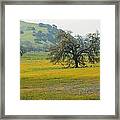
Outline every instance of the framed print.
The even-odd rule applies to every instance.
[[[119,119],[119,71],[119,60],[118,62],[119,54],[119,1],[44,1],[5,1],[0,4],[2,9],[1,16],[2,23],[1,26],[1,72],[1,118],[4,119],[74,119]]]

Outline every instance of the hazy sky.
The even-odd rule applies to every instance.
[[[53,25],[54,24],[59,28],[63,29],[64,30],[71,30],[75,36],[77,34],[83,35],[87,35],[85,34],[92,32],[90,33],[95,32],[97,31],[95,30],[99,30],[100,32],[100,21],[98,20],[80,20],[82,19],[78,20],[68,20],[64,19],[66,20],[60,19],[62,20],[58,19],[60,20],[54,19],[55,20],[50,19],[48,20],[23,20],[23,21],[35,23],[41,23]]]

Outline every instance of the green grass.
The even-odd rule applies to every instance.
[[[28,41],[32,41],[33,43],[35,38],[32,34],[32,31],[25,31],[23,35],[22,33],[20,37],[21,37],[21,40],[26,41],[27,40]]]
[[[23,32],[25,33],[20,35],[20,39],[23,41],[30,41],[34,42],[34,39],[36,39],[36,37],[32,35],[32,34],[34,30],[30,29],[34,27],[36,32],[41,31],[44,33],[47,33],[48,32],[47,28],[41,27],[37,24],[33,23],[29,23],[21,21],[20,22],[20,30],[25,31]]]
[[[20,99],[23,100],[99,100],[100,98],[100,69],[99,64],[95,64],[94,67],[80,68],[67,68],[67,69],[60,65],[59,64],[55,65],[54,65],[47,60],[47,54],[49,53],[43,52],[36,53],[32,52],[31,53],[27,53],[22,56],[21,59],[20,82]]]

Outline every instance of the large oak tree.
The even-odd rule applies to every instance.
[[[72,32],[68,31],[66,32],[62,30],[60,30],[58,36],[58,41],[55,45],[50,47],[50,52],[49,57],[50,55],[50,61],[54,63],[54,64],[59,63],[60,63],[66,67],[73,67],[78,68],[80,65],[80,67],[84,67],[86,66],[85,62],[86,60],[91,63],[99,62],[100,50],[100,39],[98,30],[96,33],[90,33],[83,37],[79,35],[73,37]]]

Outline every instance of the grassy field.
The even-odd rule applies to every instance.
[[[23,100],[99,100],[100,98],[100,69],[99,64],[94,65],[93,67],[81,68],[64,68],[63,66],[59,65],[54,65],[51,63],[46,59],[47,55],[47,53],[46,53],[40,52],[42,53],[28,53],[24,54],[21,58],[21,62],[20,67],[21,67],[20,74],[20,99]]]

